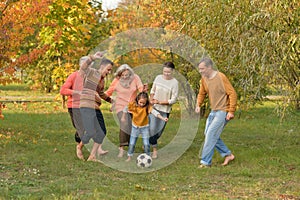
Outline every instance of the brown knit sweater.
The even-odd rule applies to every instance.
[[[96,109],[100,109],[101,102],[101,98],[105,100],[106,101],[111,103],[111,98],[107,95],[104,93],[104,89],[105,81],[98,69],[97,70],[88,66],[91,62],[92,61],[88,60],[86,65],[82,65],[80,69],[81,70],[85,73],[84,83],[83,84],[83,89],[80,98],[80,107],[92,108]]]
[[[197,98],[197,102],[198,106],[201,106],[206,96],[207,95],[208,95],[210,103],[211,109],[214,110],[222,110],[228,112],[234,113],[236,109],[237,101],[237,96],[235,91],[233,87],[228,79],[223,73],[219,72],[218,72],[214,78],[210,79],[203,77],[200,82],[200,87],[199,92]]]

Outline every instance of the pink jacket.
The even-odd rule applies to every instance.
[[[134,101],[137,95],[137,92],[142,92],[143,90],[143,85],[141,80],[139,76],[135,74],[134,77],[134,78],[131,83],[129,88],[125,88],[120,84],[119,83],[119,79],[115,78],[108,89],[105,93],[109,96],[113,96],[111,95],[115,92],[116,94],[114,106],[114,109],[117,113],[123,110],[129,103],[130,102]]]
[[[74,72],[67,78],[65,82],[62,86],[60,90],[60,94],[68,97],[67,103],[67,107],[70,108],[79,108],[80,102],[80,95],[78,94],[74,94],[73,95],[74,91],[82,91],[83,87],[83,75],[80,74],[79,71],[75,71],[77,72]]]

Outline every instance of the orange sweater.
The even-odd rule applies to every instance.
[[[219,72],[218,72],[216,76],[214,78],[210,79],[203,77],[200,82],[200,87],[199,92],[197,98],[197,102],[198,106],[201,106],[206,96],[207,95],[208,95],[210,103],[211,109],[214,110],[222,110],[228,112],[234,113],[236,109],[237,101],[237,96],[235,91],[233,87],[228,79],[223,73]]]
[[[136,104],[136,102],[130,102],[126,108],[124,110],[126,113],[127,111],[132,114],[132,123],[133,125],[139,127],[146,126],[150,123],[149,122],[148,116],[150,112],[155,116],[157,117],[159,114],[159,112],[154,109],[153,110],[151,105],[148,106],[148,110],[147,107],[141,107]]]

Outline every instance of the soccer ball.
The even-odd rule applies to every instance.
[[[151,166],[152,164],[152,158],[148,155],[146,153],[142,153],[144,154],[141,154],[137,157],[136,162],[137,166],[141,168],[147,168]]]

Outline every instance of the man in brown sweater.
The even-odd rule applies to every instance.
[[[86,133],[82,136],[81,141],[77,147],[77,156],[83,160],[82,149],[83,145],[89,144],[91,138],[94,142],[90,155],[87,160],[98,162],[96,155],[100,156],[105,154],[109,151],[102,150],[102,143],[105,137],[106,133],[106,128],[103,116],[100,107],[102,99],[110,103],[114,103],[112,99],[104,93],[105,77],[112,71],[113,61],[103,58],[98,69],[91,68],[95,59],[99,59],[103,57],[103,52],[97,52],[91,56],[85,56],[80,59],[80,69],[84,75],[83,89],[80,96],[80,111],[83,124]]]
[[[233,87],[226,76],[222,73],[217,71],[214,67],[212,60],[209,58],[205,57],[201,59],[198,68],[201,74],[202,78],[200,82],[200,87],[197,99],[196,110],[195,108],[196,113],[200,113],[200,107],[203,103],[206,96],[208,94],[211,110],[211,111],[207,119],[204,133],[205,135],[205,139],[202,151],[201,159],[199,168],[210,167],[212,163],[212,159],[214,152],[215,147],[222,157],[226,157],[222,165],[225,166],[231,161],[234,160],[235,157],[221,139],[220,136],[224,128],[228,121],[234,118],[234,113],[236,109],[237,96],[235,91]]]

